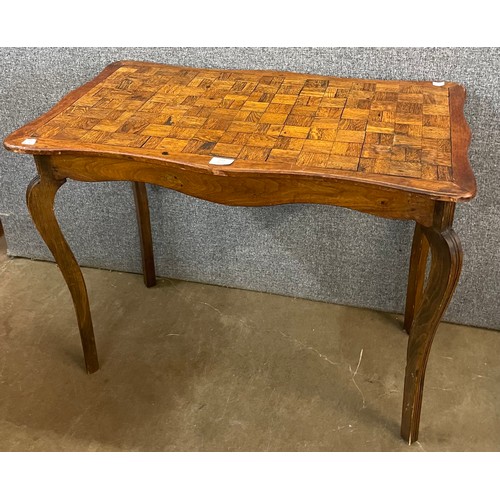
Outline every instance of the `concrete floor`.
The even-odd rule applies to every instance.
[[[419,442],[409,447],[399,436],[405,353],[407,338],[401,327],[401,316],[273,295],[164,279],[154,288],[146,290],[139,275],[85,269],[102,369],[92,376],[85,375],[75,318],[69,293],[55,264],[5,257],[5,242],[0,239],[0,377],[0,451],[416,451],[500,451],[500,332],[446,324],[440,325],[428,366]]]

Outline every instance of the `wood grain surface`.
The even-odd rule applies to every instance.
[[[470,134],[463,115],[464,89],[453,82],[438,86],[430,82],[343,79],[324,76],[268,71],[213,70],[124,61],[109,66],[97,78],[70,94],[46,114],[12,134],[4,142],[8,149],[32,154],[77,153],[129,156],[192,166],[212,173],[237,172],[267,172],[301,174],[325,178],[337,178],[387,186],[428,195],[438,200],[454,201],[470,199],[475,193],[475,180],[466,156]],[[235,159],[230,166],[213,166],[209,162],[213,156]],[[35,144],[22,143],[27,139],[36,139]]]

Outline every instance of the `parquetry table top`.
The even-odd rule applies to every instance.
[[[106,156],[126,155],[142,160],[193,166],[218,174],[244,172],[272,172],[361,181],[429,195],[433,198],[451,201],[467,200],[475,195],[475,180],[467,158],[470,133],[463,114],[464,89],[456,83],[370,80],[349,79],[271,71],[211,70],[140,62],[122,61],[109,66],[92,81],[69,94],[49,112],[9,136],[4,143],[8,149],[31,154],[59,154],[81,152]],[[228,165],[210,164],[213,157],[235,160]]]

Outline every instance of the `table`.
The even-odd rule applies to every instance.
[[[198,69],[143,62],[121,61],[109,65],[96,78],[64,97],[53,109],[9,135],[4,144],[11,151],[34,155],[38,173],[27,189],[27,204],[35,225],[51,251],[67,283],[73,299],[88,373],[94,373],[99,367],[87,292],[81,270],[59,227],[53,209],[56,193],[67,178],[85,182],[126,180],[132,182],[141,239],[144,280],[148,288],[156,283],[146,184],[152,183],[206,200],[229,205],[258,206],[291,203],[316,203],[340,206],[387,218],[415,221],[403,328],[409,333],[403,401],[401,436],[410,443],[417,441],[425,371],[435,331],[456,287],[462,264],[461,244],[452,227],[456,203],[473,198],[477,189],[467,155],[470,133],[463,112],[466,91],[456,83],[345,79],[287,72]],[[430,250],[431,265],[426,279],[426,266]]]

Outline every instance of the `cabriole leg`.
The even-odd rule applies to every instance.
[[[418,439],[419,423],[420,419],[425,372],[434,335],[441,319],[449,303],[459,278],[462,264],[462,251],[459,239],[451,227],[453,218],[454,204],[441,202],[436,207],[434,227],[430,228],[422,228],[431,250],[431,264],[428,282],[422,297],[421,303],[416,312],[410,331],[408,342],[401,429],[401,435],[410,444]]]
[[[48,159],[41,157],[35,157],[40,176],[35,177],[31,182],[27,190],[27,204],[32,218],[39,232],[52,254],[69,288],[75,308],[84,354],[86,369],[89,374],[97,371],[99,366],[88,297],[84,279],[79,266],[71,250],[62,233],[54,212],[54,202],[57,191],[64,183],[66,179],[56,179],[51,172]]]

